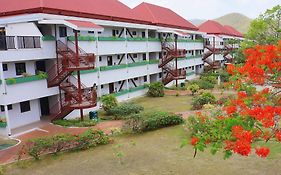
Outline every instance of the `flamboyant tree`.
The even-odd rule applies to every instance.
[[[238,92],[236,96],[228,99],[222,108],[216,111],[205,113],[198,113],[194,116],[189,118],[188,126],[191,132],[191,144],[194,146],[195,154],[199,151],[203,151],[209,146],[212,154],[222,150],[227,158],[235,153],[243,156],[247,156],[254,152],[261,157],[267,157],[271,150],[266,146],[268,141],[274,141],[281,142],[281,130],[279,124],[281,113],[281,105],[279,95],[279,88],[281,88],[281,41],[276,45],[258,45],[252,48],[245,50],[245,54],[247,59],[245,64],[241,66],[229,65],[227,68],[228,72],[232,75],[230,83]],[[248,84],[256,84],[270,87],[257,92],[251,88],[249,90],[244,86]]]

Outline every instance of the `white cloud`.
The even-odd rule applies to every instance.
[[[268,9],[276,5],[281,4],[281,0],[143,0],[146,2],[155,4],[169,8],[173,10],[187,19],[213,19],[229,13],[236,12],[241,13],[251,18],[254,18]],[[144,1],[142,0],[119,0],[132,8]]]

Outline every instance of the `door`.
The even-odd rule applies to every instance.
[[[0,28],[0,50],[7,50],[6,37],[6,35],[5,28]]]
[[[113,64],[112,56],[108,56],[107,59],[108,66],[112,66]]]
[[[109,92],[110,94],[114,93],[114,83],[110,83],[109,86]]]
[[[48,97],[43,97],[45,98],[40,98],[40,104],[41,112],[41,116],[45,116],[50,115],[49,105],[49,101]]]
[[[36,72],[38,75],[39,71],[44,72],[46,72],[46,66],[45,61],[37,61],[36,64]]]

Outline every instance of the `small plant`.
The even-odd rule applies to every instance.
[[[195,94],[199,91],[200,87],[196,84],[192,84],[188,86],[188,88],[191,92],[193,96]]]
[[[126,119],[129,115],[134,114],[140,113],[140,112],[144,110],[145,109],[141,106],[133,103],[124,103],[111,109],[106,113],[109,115],[113,115],[115,120],[122,119]]]
[[[116,97],[112,94],[108,95],[106,95],[101,97],[102,107],[107,114],[112,108],[113,108],[117,106],[118,104]]]
[[[154,130],[165,127],[176,125],[183,123],[184,121],[182,117],[178,115],[172,113],[162,112],[148,112],[150,113],[146,113],[136,114],[132,116],[131,117],[126,123],[123,129],[126,131],[132,132],[135,133],[144,132]]]
[[[29,140],[27,143],[25,143],[26,152],[35,159],[38,160],[42,155],[51,153],[56,154],[62,151],[75,150],[84,150],[92,147],[96,147],[98,145],[103,145],[109,143],[109,138],[103,133],[105,132],[90,129],[78,135],[63,134],[47,137],[38,138]]]
[[[210,93],[205,92],[205,93],[202,94],[193,98],[192,101],[192,105],[194,110],[197,110],[202,109],[203,105],[208,104],[213,104],[217,101],[216,100],[215,96]]]
[[[37,76],[41,79],[47,79],[48,78],[48,74],[45,72],[39,71]]]
[[[177,91],[176,96],[177,97],[181,96],[180,95]]]
[[[54,124],[59,125],[65,127],[89,127],[94,126],[98,123],[94,120],[86,120],[82,121],[78,119],[74,119],[70,120],[63,119],[61,120],[57,120],[53,121]]]
[[[14,78],[7,78],[6,81],[8,84],[16,84],[16,79]]]
[[[148,85],[149,89],[147,93],[148,96],[151,97],[163,97],[164,95],[164,85],[160,82],[153,82],[155,83],[150,83],[152,84]]]
[[[33,76],[29,73],[23,72],[25,73],[22,73],[23,78],[24,77],[28,77]]]

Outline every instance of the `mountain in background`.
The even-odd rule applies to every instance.
[[[238,13],[231,13],[226,15],[225,15],[214,20],[222,24],[223,25],[229,25],[235,28],[242,33],[247,33],[247,31],[249,27],[252,20],[248,17],[242,14]],[[206,21],[207,20],[199,19],[192,19],[194,20],[190,20],[194,25],[198,26]]]

